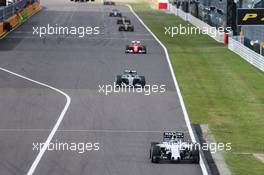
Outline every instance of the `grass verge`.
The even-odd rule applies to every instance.
[[[206,35],[178,35],[173,38],[165,34],[164,27],[184,25],[188,25],[188,23],[173,15],[151,9],[148,3],[140,3],[136,4],[131,4],[133,8],[140,17],[145,23],[165,45],[168,49],[173,67],[192,123],[208,124],[218,142],[232,142],[232,151],[223,153],[226,161],[230,168],[233,174],[242,175],[254,174],[255,175],[261,175],[264,171],[264,167],[262,163],[249,154],[243,155],[236,153],[264,153],[264,73],[257,69],[229,50],[223,45],[218,43]]]

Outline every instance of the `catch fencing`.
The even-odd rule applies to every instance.
[[[203,21],[193,16],[189,13],[187,13],[182,10],[175,7],[174,5],[170,4],[169,5],[169,11],[177,16],[178,16],[185,21],[187,21],[194,25],[195,26],[202,30],[202,29],[206,29],[206,28],[211,30],[212,31],[208,33],[208,35],[217,41],[221,43],[224,43],[224,32],[219,32],[216,28],[209,25]]]

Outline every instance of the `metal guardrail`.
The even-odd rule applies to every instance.
[[[189,13],[187,13],[180,9],[177,9],[178,13],[177,13],[179,17],[183,19],[184,21],[188,21],[189,19]]]
[[[17,2],[16,2],[7,6],[5,6],[0,8],[0,22],[2,22],[6,20],[10,17],[16,14],[16,13],[18,9],[22,9],[25,8],[28,2],[32,4],[33,3],[37,1],[38,0],[22,0]]]
[[[252,50],[247,47],[243,45],[244,44],[238,41],[243,41],[243,39],[239,39],[238,37],[229,37],[228,48],[232,51],[239,55],[248,62],[259,69],[264,72],[264,56],[261,55]]]

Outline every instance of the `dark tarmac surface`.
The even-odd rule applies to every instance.
[[[86,3],[76,3],[60,0],[46,0],[42,2],[43,10],[13,32],[0,42],[0,66],[17,73],[60,89],[71,97],[71,104],[58,130],[53,138],[52,142],[72,143],[99,143],[101,148],[97,151],[87,151],[81,154],[76,151],[46,151],[34,172],[37,175],[156,175],[195,175],[202,174],[200,166],[195,164],[151,164],[148,158],[150,142],[162,140],[162,130],[178,130],[188,132],[183,114],[163,49],[140,23],[127,7],[121,6],[112,7]],[[57,92],[2,71],[0,71],[0,109],[1,113],[0,132],[0,171],[2,175],[27,174],[39,151],[33,151],[32,143],[45,142],[66,102],[65,97]],[[138,70],[138,73],[146,77],[147,84],[166,85],[166,93],[154,93],[148,96],[136,93],[112,93],[107,96],[98,92],[98,85],[104,85],[113,84],[116,75],[121,74],[124,69],[131,69]],[[33,34],[33,26],[47,26],[47,24],[65,26],[85,26],[100,27],[100,34],[83,37],[54,35],[41,38]],[[130,18],[136,30],[132,33],[118,32],[117,19],[108,17],[109,13],[113,8],[117,8],[124,14]],[[132,40],[140,40],[147,46],[148,54],[144,55],[125,55],[125,46]]]

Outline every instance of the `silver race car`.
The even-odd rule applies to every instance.
[[[112,17],[122,17],[122,13],[120,12],[116,9],[113,10],[113,11],[109,13],[109,16]]]
[[[196,163],[198,164],[200,160],[199,149],[199,145],[195,143],[185,142],[184,141],[184,133],[180,132],[164,132],[163,137],[163,141],[162,143],[154,142],[151,143],[150,152],[149,158],[150,158],[152,163],[160,163],[161,161],[176,162],[185,162]]]
[[[134,70],[125,70],[123,74],[124,75],[117,75],[116,80],[116,85],[119,86],[136,87],[144,87],[146,83],[145,78],[144,76],[140,76],[136,73],[138,72]]]

